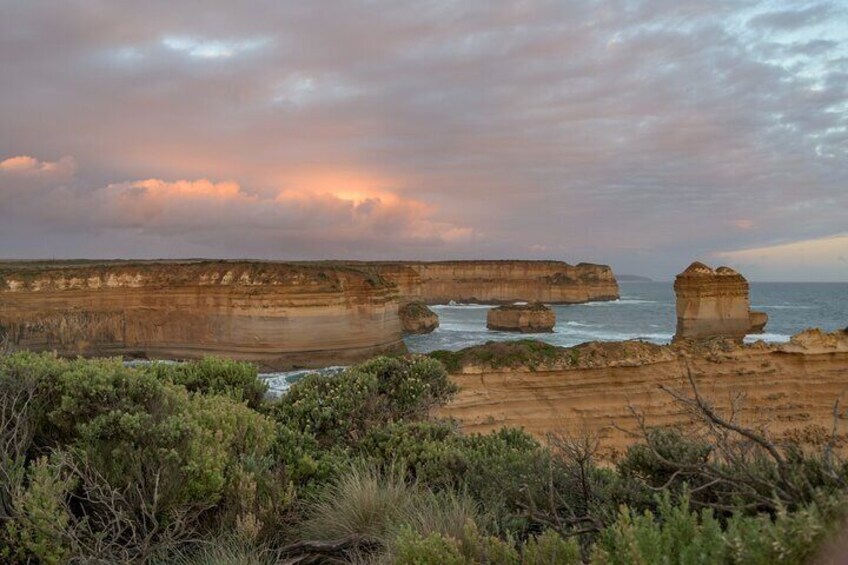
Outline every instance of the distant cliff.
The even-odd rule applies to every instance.
[[[374,273],[350,267],[259,262],[200,261],[196,262],[128,262],[72,264],[12,262],[0,265],[0,339],[15,349],[54,350],[66,355],[116,355],[177,359],[216,355],[258,362],[262,367],[276,369],[358,361],[383,352],[403,350],[396,287]]]
[[[812,329],[793,337],[790,343],[770,346],[761,342],[743,347],[728,340],[662,346],[637,341],[619,342],[592,342],[565,349],[533,341],[485,344],[454,353],[442,352],[434,354],[444,362],[461,390],[455,399],[439,412],[444,416],[458,419],[466,432],[485,432],[505,426],[518,426],[543,439],[548,432],[572,434],[588,433],[598,437],[605,457],[612,457],[634,442],[639,429],[631,409],[643,415],[647,426],[677,426],[685,429],[692,424],[691,415],[659,387],[663,386],[692,395],[686,372],[690,370],[702,394],[727,415],[731,399],[744,398],[738,420],[746,425],[768,425],[773,438],[790,437],[802,443],[815,444],[828,436],[833,424],[835,402],[842,399],[848,380],[848,334],[841,332],[827,334]],[[839,446],[848,447],[848,436],[842,428]],[[838,413],[841,420],[847,417],[843,410]]]
[[[478,261],[404,262],[370,263],[385,278],[397,284],[403,302],[419,300],[429,304],[443,304],[451,301],[474,303],[509,303],[517,301],[569,304],[600,300],[613,300],[619,298],[619,288],[612,271],[608,266],[583,263],[576,265],[555,261],[482,260]]]

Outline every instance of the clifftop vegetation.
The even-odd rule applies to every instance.
[[[705,423],[703,436],[683,436],[673,430],[655,430],[643,421],[643,440],[611,467],[595,463],[596,441],[572,429],[541,443],[516,428],[484,435],[464,435],[453,422],[433,419],[430,410],[446,402],[456,390],[440,361],[426,357],[378,358],[334,376],[310,375],[279,399],[268,399],[254,366],[213,359],[188,364],[127,367],[117,360],[63,360],[47,354],[20,353],[0,357],[0,561],[12,563],[125,562],[148,563],[529,563],[801,563],[812,559],[839,528],[846,514],[845,488],[848,469],[829,446],[821,453],[802,452],[791,444],[774,445],[765,432],[744,429],[714,411],[696,389],[677,400]],[[493,362],[544,361],[558,353],[533,342],[511,342]]]

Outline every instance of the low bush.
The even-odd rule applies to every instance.
[[[259,378],[256,366],[251,364],[216,358],[205,358],[199,361],[175,364],[163,363],[153,363],[141,370],[152,373],[162,380],[183,386],[190,392],[225,395],[239,402],[246,402],[250,408],[257,409],[263,401],[268,389],[267,384]]]
[[[0,355],[0,562],[269,563],[273,561],[387,563],[592,563],[798,563],[811,560],[846,519],[846,465],[830,451],[814,455],[788,443],[772,445],[767,436],[685,436],[672,430],[652,430],[613,467],[600,467],[593,458],[598,443],[589,436],[551,436],[543,443],[518,428],[465,436],[454,422],[435,420],[430,413],[456,391],[441,363],[428,357],[378,358],[334,376],[307,376],[278,401],[263,401],[264,388],[251,365],[209,359],[196,363],[129,368],[117,360],[64,360],[48,354]],[[520,345],[505,348],[506,362],[513,353],[547,355]],[[698,397],[686,405],[716,419]]]
[[[425,357],[416,356],[409,358],[380,357],[352,368],[338,375],[311,374],[293,385],[286,395],[280,398],[270,410],[270,414],[280,423],[312,435],[323,446],[342,445],[355,445],[367,434],[368,430],[395,422],[417,420],[427,417],[430,409],[447,401],[456,389],[441,364]]]

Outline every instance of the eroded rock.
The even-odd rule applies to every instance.
[[[422,302],[411,302],[406,304],[399,309],[399,314],[403,331],[407,334],[428,334],[435,330],[439,325],[439,319],[436,313],[429,308]]]
[[[529,333],[552,332],[557,318],[553,310],[541,303],[505,305],[491,309],[487,316],[487,328],[491,330]]]
[[[728,267],[720,267],[714,270],[701,262],[694,262],[683,272],[677,275],[674,285],[676,295],[677,329],[674,340],[722,337],[740,340],[750,331],[762,331],[768,317],[763,313],[750,311],[749,290],[748,281],[739,273]]]

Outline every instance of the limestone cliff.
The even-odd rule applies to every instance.
[[[761,342],[743,347],[727,339],[663,346],[635,341],[615,343],[592,342],[571,348],[558,348],[537,342],[487,345],[441,356],[461,389],[457,397],[441,411],[441,415],[458,419],[467,432],[484,432],[504,426],[520,426],[542,439],[547,432],[581,433],[585,430],[599,436],[605,455],[612,458],[635,440],[628,434],[639,431],[630,407],[642,413],[648,426],[677,426],[686,430],[692,419],[660,386],[689,391],[687,372],[690,368],[701,393],[715,402],[719,409],[727,409],[731,398],[744,398],[741,421],[746,424],[768,424],[770,432],[777,437],[790,437],[812,445],[822,440],[832,428],[834,402],[841,399],[843,407],[848,389],[848,334],[841,332],[827,334],[814,330],[797,335],[789,344],[769,346]],[[844,420],[848,418],[844,408],[841,413],[843,445],[848,445]]]
[[[215,355],[258,362],[262,367],[276,369],[346,363],[365,359],[378,353],[403,349],[396,287],[375,274],[350,267],[256,262],[124,262],[65,265],[56,264],[10,263],[0,265],[0,335],[14,348],[55,351],[65,355],[118,355],[176,359],[186,359]]]
[[[741,340],[750,331],[752,324],[749,299],[749,286],[747,280],[734,270],[727,267],[720,267],[714,270],[700,262],[695,262],[675,278],[674,289],[676,294],[677,328],[675,339],[699,339],[713,337],[727,337]],[[765,324],[760,317],[753,322]]]
[[[392,262],[371,264],[383,277],[397,284],[402,301],[420,300],[428,304],[444,304],[453,301],[459,302],[499,304],[520,301],[564,304],[579,303],[597,300],[613,300],[619,298],[619,288],[612,271],[608,266],[583,263],[572,265],[557,261],[471,260],[466,261],[416,262]]]
[[[528,333],[547,332],[552,332],[556,322],[556,317],[554,311],[541,303],[533,303],[531,304],[505,305],[490,309],[487,314],[487,328],[491,330]]]

